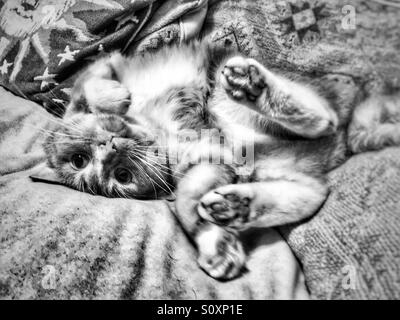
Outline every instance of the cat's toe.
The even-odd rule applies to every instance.
[[[207,227],[200,231],[196,238],[199,251],[198,264],[205,272],[215,279],[226,280],[232,279],[240,275],[245,264],[246,256],[241,243],[238,239],[236,235],[214,225],[208,225]]]
[[[239,81],[242,79],[234,77],[233,74],[230,69],[225,67],[222,72],[221,76],[220,81],[225,90],[235,99],[239,100],[243,99],[246,95],[246,94],[243,88],[239,85]]]
[[[250,65],[249,68],[249,75],[250,81],[249,81],[251,85],[251,90],[254,90],[254,92],[259,92],[266,87],[265,78],[259,69],[256,65]]]
[[[256,64],[252,63],[254,60],[239,56],[231,58],[227,61],[222,72],[221,78],[221,82],[224,88],[230,93],[233,98],[238,99],[246,98],[251,101],[255,101],[261,94],[266,86],[264,77],[258,68]]]
[[[235,228],[242,228],[248,221],[250,213],[251,194],[241,194],[232,188],[226,186],[210,191],[201,198],[198,208],[198,214],[204,219],[219,224]]]
[[[225,66],[234,69],[235,67],[238,71],[241,70],[245,75],[247,72],[247,70],[249,66],[249,59],[243,56],[238,55],[230,58],[226,61]]]

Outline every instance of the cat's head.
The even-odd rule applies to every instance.
[[[171,189],[167,153],[158,153],[160,145],[160,136],[149,130],[150,125],[140,120],[105,114],[88,114],[78,113],[60,121],[49,135],[44,144],[44,148],[47,154],[48,164],[50,168],[59,182],[81,191],[113,197],[142,198],[157,198],[167,193]]]

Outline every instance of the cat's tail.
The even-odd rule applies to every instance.
[[[348,145],[352,153],[359,153],[367,151],[379,150],[385,147],[400,145],[400,93],[390,95],[380,95],[371,97],[356,107],[348,131]]]

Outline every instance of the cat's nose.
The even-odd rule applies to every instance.
[[[108,161],[112,156],[113,158],[117,150],[115,144],[111,141],[106,141],[108,142],[103,142],[99,143],[95,151],[95,157],[100,163],[104,163]]]
[[[113,135],[109,141],[107,141],[107,142],[104,147],[105,147],[105,148],[108,152],[112,152],[117,151],[117,147],[115,142],[112,140],[114,140],[114,136]]]
[[[112,139],[108,144],[109,151],[112,147],[113,150],[118,151],[118,150],[120,151],[125,148],[124,147],[126,144],[126,138],[123,138],[115,136]]]

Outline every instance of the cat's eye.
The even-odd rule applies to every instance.
[[[88,157],[85,155],[77,153],[78,154],[73,154],[71,157],[70,162],[73,168],[78,170],[82,169],[86,167],[89,161]]]
[[[114,172],[115,179],[120,183],[122,184],[126,184],[131,182],[132,180],[132,175],[130,171],[126,169],[122,168],[117,168]]]

